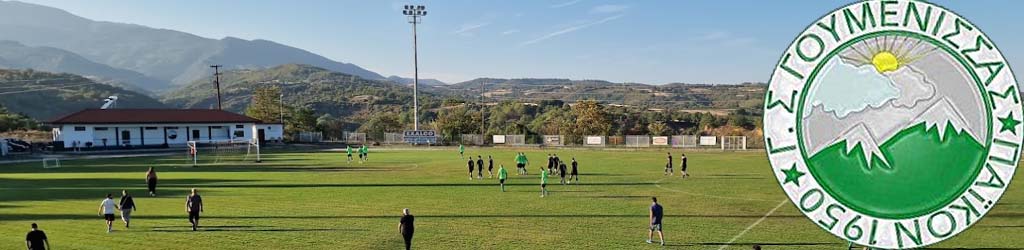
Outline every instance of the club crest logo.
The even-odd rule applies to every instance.
[[[799,35],[784,53],[773,73],[766,96],[764,123],[765,142],[774,174],[791,201],[814,223],[838,237],[860,245],[890,249],[901,249],[927,246],[955,236],[979,221],[998,202],[1014,174],[1021,151],[1023,118],[1018,87],[1009,66],[993,42],[969,21],[940,6],[921,1],[886,1],[857,2],[834,11],[815,21]]]

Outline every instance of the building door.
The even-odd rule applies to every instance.
[[[131,135],[130,131],[126,130],[122,130],[120,133],[121,145],[130,145],[131,143]]]
[[[264,145],[264,143],[266,139],[265,134],[265,130],[263,129],[258,129],[257,138],[258,142],[260,146]]]

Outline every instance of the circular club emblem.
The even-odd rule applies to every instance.
[[[1009,66],[992,41],[973,24],[945,8],[922,1],[887,1],[858,2],[834,11],[817,20],[802,32],[785,52],[774,70],[766,96],[764,123],[765,142],[774,174],[791,201],[814,223],[838,237],[860,245],[890,249],[916,248],[937,243],[955,236],[980,220],[996,204],[1012,178],[1021,152],[1023,118],[1018,87]]]

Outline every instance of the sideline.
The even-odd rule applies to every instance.
[[[785,199],[759,219],[750,225],[738,234],[731,238],[727,243],[722,245],[718,250],[722,250],[730,246],[738,239],[744,235],[750,230],[755,227],[775,212],[784,205],[790,201],[787,199]]]

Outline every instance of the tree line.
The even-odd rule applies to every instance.
[[[439,106],[421,110],[419,127],[437,131],[445,142],[459,142],[462,134],[480,134],[487,138],[493,135],[526,135],[528,143],[540,143],[541,135],[564,135],[566,143],[581,143],[586,136],[593,135],[621,136],[626,135],[738,135],[758,137],[757,129],[761,127],[761,110],[734,109],[722,114],[664,109],[650,109],[642,107],[603,104],[593,100],[581,100],[571,104],[556,99],[530,103],[504,101],[493,103],[470,102],[453,98],[442,100]],[[275,86],[256,89],[245,115],[265,121],[278,121],[284,111],[284,121],[287,133],[294,134],[300,131],[321,131],[326,137],[341,138],[345,131],[364,132],[372,140],[383,141],[385,133],[400,133],[413,127],[411,109],[400,106],[384,106],[366,109],[363,120],[352,126],[351,121],[306,107],[280,106],[280,89]],[[749,141],[759,141],[754,137]]]

